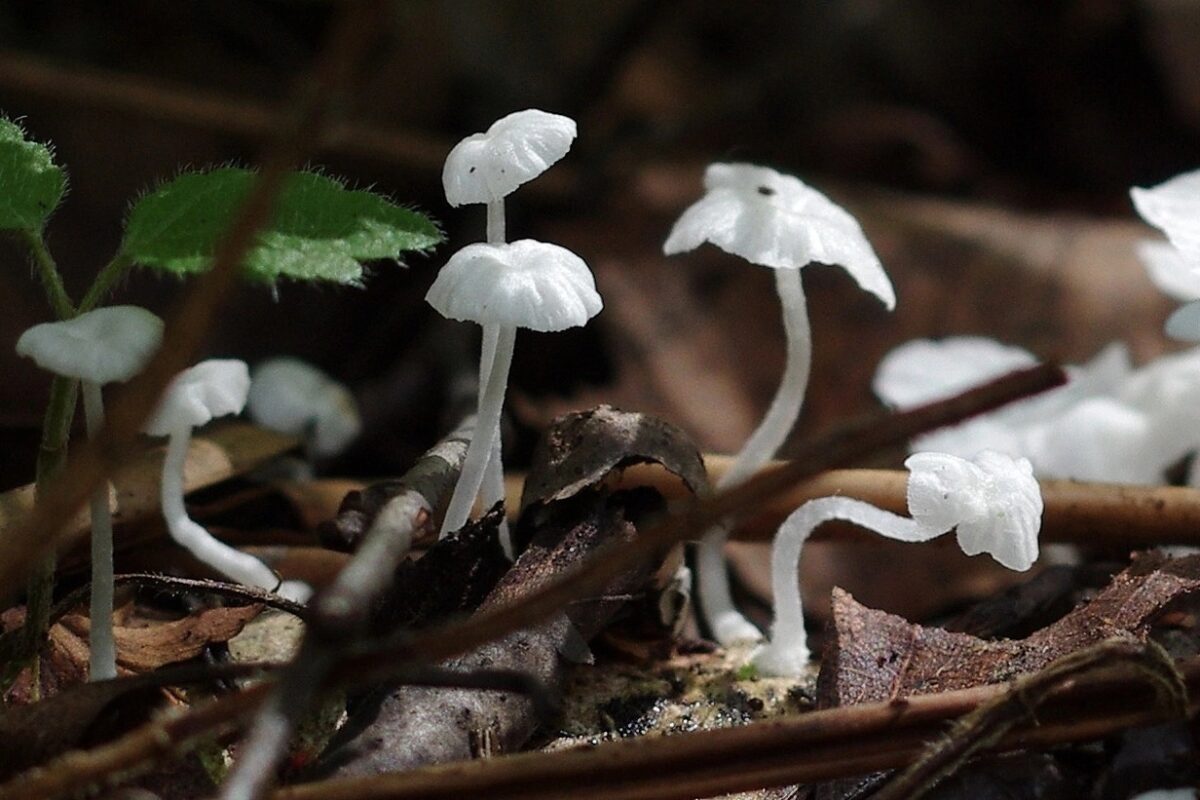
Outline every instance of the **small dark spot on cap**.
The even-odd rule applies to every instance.
[[[767,186],[757,186],[757,191],[760,195],[765,196],[772,196],[776,193],[775,190]]]
[[[477,167],[473,166],[469,168],[469,173],[474,173],[476,172],[476,168]]]

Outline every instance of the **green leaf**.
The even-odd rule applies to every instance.
[[[54,163],[52,153],[47,146],[28,140],[19,125],[0,117],[0,230],[40,230],[45,221],[58,205],[65,191],[66,181],[64,171]]]
[[[270,284],[282,277],[304,281],[330,281],[342,284],[361,284],[363,262],[378,259],[398,259],[404,252],[425,250],[442,241],[442,234],[428,218],[371,192],[348,190],[338,180],[308,172],[291,174],[285,181],[271,222],[259,235],[257,243],[247,255],[244,267],[247,277]],[[182,275],[208,270],[217,244],[235,217],[255,178],[253,171],[223,167],[209,172],[183,174],[140,199],[134,206],[127,221],[122,251],[137,264]]]

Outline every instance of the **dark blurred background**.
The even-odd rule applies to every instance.
[[[868,389],[875,364],[885,351],[911,337],[981,332],[1029,347],[1045,357],[1082,361],[1114,337],[1125,339],[1141,360],[1164,350],[1160,324],[1172,306],[1145,279],[1129,247],[1148,232],[1133,219],[1126,191],[1200,166],[1200,3],[1178,0],[723,2],[696,0],[523,0],[410,0],[396,3],[386,46],[373,53],[370,83],[344,112],[346,124],[313,163],[425,210],[444,225],[449,241],[430,257],[374,266],[366,291],[283,285],[277,294],[245,287],[227,308],[207,352],[253,360],[279,353],[301,354],[352,385],[362,399],[371,435],[335,469],[362,474],[393,473],[436,437],[474,364],[475,329],[439,321],[422,298],[446,255],[483,235],[483,209],[447,207],[440,188],[441,159],[457,140],[515,109],[538,107],[576,117],[581,135],[566,160],[509,199],[509,236],[551,239],[575,250],[594,268],[607,308],[587,329],[558,336],[520,334],[512,394],[515,464],[538,426],[559,410],[605,400],[667,415],[713,450],[734,450],[774,392],[782,361],[782,336],[770,275],[711,249],[666,260],[660,246],[675,216],[699,194],[702,169],[709,160],[750,160],[794,172],[858,213],[896,285],[900,305],[891,316],[836,269],[806,270],[816,343],[813,381],[801,426],[806,432],[878,407]],[[71,193],[49,226],[49,241],[76,295],[114,251],[131,197],[188,164],[252,163],[261,134],[320,44],[332,11],[329,4],[278,0],[10,0],[0,6],[0,109],[53,146],[71,176]],[[20,250],[0,244],[4,315],[0,316],[0,421],[4,487],[28,481],[47,378],[11,354],[19,331],[50,316]],[[114,297],[166,313],[187,286],[135,273]]]

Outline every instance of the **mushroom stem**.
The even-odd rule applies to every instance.
[[[803,545],[820,525],[830,521],[841,520],[875,531],[888,538],[908,542],[926,541],[947,532],[921,526],[915,520],[886,511],[864,501],[843,497],[823,497],[804,503],[781,524],[776,534],[771,554],[771,576],[775,615],[772,625],[770,641],[756,652],[752,661],[765,675],[792,676],[801,674],[809,659],[798,570]]]
[[[487,460],[492,454],[494,443],[499,440],[499,423],[515,342],[516,326],[493,326],[497,328],[495,358],[481,392],[477,422],[460,475],[446,512],[440,535],[444,537],[465,525],[483,480]],[[492,335],[486,331],[492,325],[485,325],[485,339]]]
[[[781,384],[763,420],[737,455],[732,465],[717,484],[719,490],[739,485],[770,460],[787,438],[800,412],[811,368],[811,331],[799,269],[775,269],[776,286],[781,301],[787,345],[787,359]],[[756,640],[762,638],[757,628],[737,611],[732,598],[723,550],[730,531],[730,524],[722,524],[709,530],[701,541],[697,553],[697,598],[715,639],[724,646],[742,640]]]
[[[481,498],[485,509],[490,509],[496,502],[503,501],[506,496],[502,458],[500,428],[498,424],[486,466],[481,487]],[[494,363],[500,326],[488,325],[483,327],[479,384],[480,388],[480,402],[482,402],[482,389],[488,382]],[[505,554],[511,561],[514,557],[508,521],[506,517],[502,517],[498,529],[499,539]]]
[[[198,559],[220,573],[238,582],[268,590],[276,590],[280,585],[279,579],[264,563],[255,557],[237,550],[219,541],[204,528],[190,519],[185,508],[183,487],[184,467],[192,433],[191,426],[183,426],[173,430],[170,434],[163,466],[161,489],[161,501],[164,517],[173,540],[186,548]]]
[[[486,235],[488,244],[503,244],[506,240],[506,229],[505,200],[501,198],[487,203],[487,222]]]
[[[91,531],[91,567],[89,649],[89,680],[97,681],[116,677],[116,654],[112,623],[114,588],[113,577],[113,534],[107,481],[91,495],[90,501]],[[94,439],[104,424],[104,414],[101,387],[97,382],[83,380],[81,386],[88,439]]]

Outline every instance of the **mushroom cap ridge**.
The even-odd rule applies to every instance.
[[[714,163],[705,172],[706,194],[681,214],[662,248],[667,256],[693,249],[707,241],[754,264],[779,269],[800,269],[813,262],[844,267],[862,288],[878,297],[890,310],[895,304],[894,288],[855,218],[820,192],[792,176],[757,165]]]
[[[591,271],[580,257],[561,246],[530,240],[521,240],[506,244],[473,243],[455,253],[442,268],[425,299],[446,318],[550,332],[584,325],[603,308]]]
[[[237,359],[210,359],[199,363],[179,373],[167,388],[157,410],[143,428],[146,433],[156,436],[167,435],[183,426],[194,427],[204,424],[216,417],[239,413],[245,405],[250,387],[249,371],[245,362]]]
[[[466,204],[494,202],[507,196],[523,184],[537,177],[566,154],[577,134],[576,123],[571,118],[534,109],[529,109],[510,114],[493,123],[485,133],[477,133],[463,139],[448,153],[443,170],[443,185],[448,204],[455,207]]]

